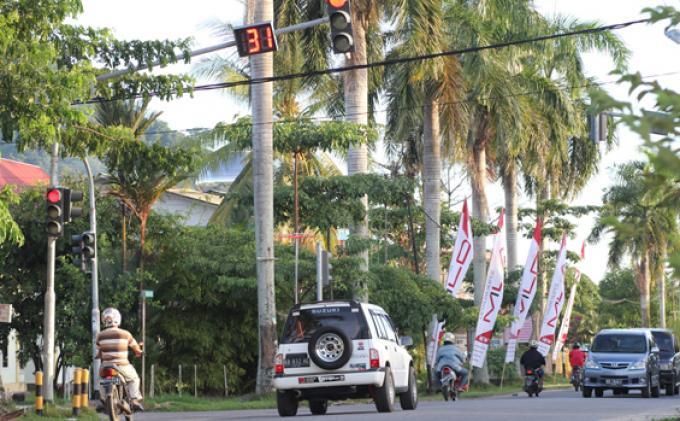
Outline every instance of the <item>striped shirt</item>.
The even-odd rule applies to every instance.
[[[98,350],[98,355],[103,362],[111,362],[120,365],[128,365],[128,348],[132,348],[135,353],[141,352],[141,348],[132,335],[126,330],[114,327],[102,331],[97,335],[96,342]]]

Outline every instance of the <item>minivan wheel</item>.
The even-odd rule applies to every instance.
[[[385,369],[385,375],[383,385],[376,389],[375,398],[375,404],[378,412],[392,412],[394,407],[395,395],[395,390],[394,383],[390,368],[388,365]]]
[[[595,396],[599,398],[603,397],[604,391],[602,388],[596,388],[595,391]]]
[[[348,362],[352,354],[352,342],[342,330],[331,326],[319,329],[312,337],[308,345],[308,353],[313,362],[319,367],[326,370],[334,370],[342,367]]]
[[[676,380],[674,374],[671,378],[670,382],[666,385],[665,389],[666,393],[667,396],[671,396],[675,394],[675,386]]]
[[[310,410],[312,414],[317,415],[325,415],[327,412],[328,404],[328,400],[310,400],[309,403]]]
[[[592,387],[582,386],[581,390],[583,398],[591,398],[592,394]]]
[[[644,398],[649,398],[651,395],[651,382],[650,378],[647,382],[647,385],[643,388],[641,390],[643,399]]]
[[[292,391],[277,391],[277,406],[278,412],[281,417],[296,416],[299,402]]]

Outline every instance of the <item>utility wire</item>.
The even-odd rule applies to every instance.
[[[573,31],[557,33],[481,46],[445,51],[429,54],[385,60],[369,63],[319,70],[253,79],[247,79],[240,81],[218,83],[195,86],[192,91],[196,92],[230,88],[241,86],[258,84],[333,74],[362,69],[395,65],[449,56],[457,56],[467,53],[473,53],[488,50],[497,49],[549,40],[621,29],[650,21],[648,18],[636,20]],[[120,99],[93,98],[83,103],[88,104],[112,101]],[[159,93],[152,93],[151,96],[155,96]]]
[[[536,95],[541,91],[526,91],[502,96],[470,97],[462,100],[443,102],[439,105],[454,105],[471,102],[479,100],[491,100],[505,98]],[[575,89],[579,89],[597,86],[604,86],[618,83],[618,79],[598,82],[593,82],[588,84],[571,86],[557,85],[558,89],[567,91]],[[145,132],[143,135],[156,135],[205,130],[213,130],[209,128],[195,127],[194,128],[161,130]],[[390,111],[387,107],[378,110],[348,113],[341,115],[344,117],[383,113]],[[668,72],[641,76],[641,79],[644,80],[680,74],[680,70]],[[255,123],[249,123],[252,125],[264,125],[279,124],[298,121],[297,119],[282,119],[265,122]],[[322,121],[333,120],[336,116],[325,115],[320,116],[312,116],[305,119],[312,121]],[[404,110],[407,108],[403,107],[395,110]]]

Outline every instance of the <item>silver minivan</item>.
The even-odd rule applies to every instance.
[[[631,390],[641,390],[643,397],[658,397],[660,392],[659,357],[659,350],[650,331],[643,329],[606,329],[599,332],[594,338],[582,374],[583,378],[582,397],[591,398],[593,391],[597,397],[602,397],[605,389],[611,389],[615,395],[626,394]]]

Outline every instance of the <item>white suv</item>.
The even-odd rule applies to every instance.
[[[403,410],[411,410],[417,407],[417,395],[416,378],[412,358],[404,346],[412,346],[412,339],[408,337],[399,338],[390,318],[384,310],[376,305],[354,302],[325,301],[316,303],[296,305],[290,312],[283,331],[275,361],[274,385],[277,390],[277,405],[280,416],[293,416],[297,414],[298,405],[301,400],[308,400],[312,414],[326,414],[329,400],[372,397],[379,412],[392,412],[397,393]]]

